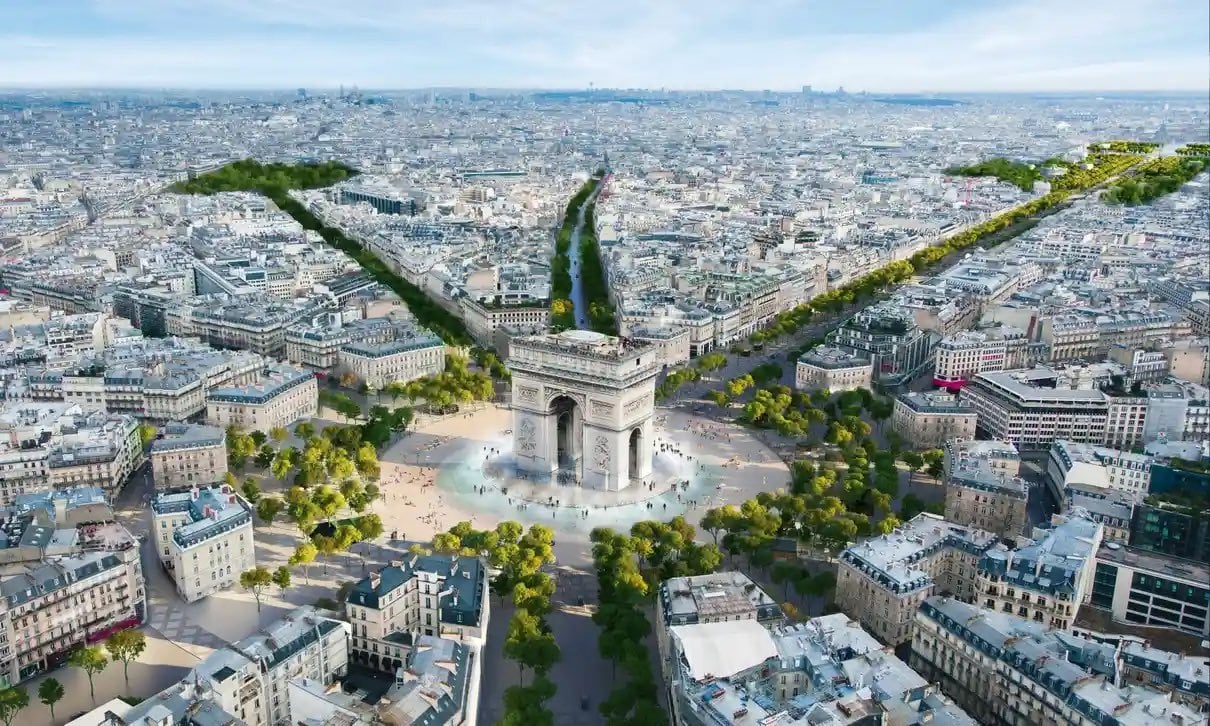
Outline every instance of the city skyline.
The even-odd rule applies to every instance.
[[[633,88],[795,90],[804,85],[888,93],[1204,90],[1210,85],[1210,12],[1205,3],[1182,0],[1047,3],[1036,0],[1014,0],[960,4],[924,0],[902,3],[862,0],[843,4],[775,0],[762,4],[760,14],[736,0],[648,4],[630,0],[604,4],[539,0],[505,3],[468,0],[441,7],[359,0],[334,5],[313,0],[241,2],[228,0],[67,0],[48,7],[4,7],[0,18],[0,88],[59,87],[265,89],[359,85],[364,88],[482,87],[495,88]]]

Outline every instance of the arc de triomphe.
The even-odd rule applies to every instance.
[[[616,491],[635,483],[650,483],[652,472],[654,386],[660,367],[654,348],[589,331],[573,330],[557,334],[523,337],[510,340],[509,367],[512,373],[513,433],[514,452],[519,468],[543,476],[563,471],[574,472],[583,487]]]

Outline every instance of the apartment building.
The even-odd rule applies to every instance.
[[[1141,500],[1149,491],[1153,457],[1085,443],[1057,439],[1052,444],[1047,461],[1045,481],[1055,501],[1063,501],[1069,490],[1080,484],[1084,490],[1095,488],[1107,493],[1122,494],[1133,500]]]
[[[36,369],[25,374],[31,400],[43,402],[63,402],[80,405],[83,409],[125,413],[156,421],[181,421],[190,419],[204,411],[207,391],[220,386],[237,385],[256,379],[265,364],[263,357],[244,351],[216,351],[198,348],[175,339],[147,341],[106,349],[105,356],[112,361],[103,365],[93,362],[62,370]]]
[[[1192,332],[1190,324],[1179,312],[1170,310],[1141,311],[1131,310],[1112,311],[1102,310],[1091,310],[1085,313],[1067,313],[1043,318],[1039,323],[1039,339],[1047,345],[1049,362],[1056,363],[1074,361],[1093,360],[1107,356],[1112,348],[1119,345],[1134,349],[1145,349],[1155,347],[1167,341],[1187,336]]]
[[[137,420],[130,416],[109,414],[99,411],[85,411],[80,406],[57,403],[19,402],[0,407],[0,504],[11,503],[19,494],[71,487],[97,486],[111,495],[117,492],[142,461],[143,453]]]
[[[852,725],[885,723],[889,724],[947,726],[974,726],[977,722],[862,628],[861,624],[839,612],[800,623],[761,623],[749,619],[664,626],[668,648],[662,659],[674,665],[666,680],[673,723],[685,726],[717,726],[721,724]]]
[[[1129,541],[1131,523],[1136,501],[1122,493],[1089,485],[1075,484],[1067,488],[1061,504],[1063,515],[1052,515],[1052,522],[1054,516],[1080,516],[1102,524],[1104,528],[1103,541],[1125,543]]]
[[[829,342],[836,346],[855,352],[871,361],[874,379],[889,384],[909,379],[930,361],[935,340],[932,334],[919,327],[910,311],[891,301],[885,301],[865,308],[844,323],[828,336]]]
[[[930,513],[921,513],[892,532],[851,546],[840,553],[835,600],[840,610],[860,622],[885,643],[895,646],[910,640],[915,609],[936,591],[946,591],[968,600],[975,596],[975,578],[978,562],[996,542],[995,536],[988,532],[958,525]]]
[[[813,348],[800,356],[796,364],[795,389],[809,391],[825,389],[832,392],[837,392],[872,387],[872,365],[869,359],[858,354],[832,346],[822,345]]]
[[[1162,627],[1186,632],[1203,639],[1210,638],[1210,568],[1206,564],[1118,543],[1107,543],[1096,551],[1094,576],[1088,602],[1092,606],[1108,613],[1114,621],[1128,625]]]
[[[164,492],[155,495],[151,506],[153,521],[152,535],[161,564],[173,579],[179,595],[187,602],[193,602],[238,583],[240,574],[256,565],[251,505],[226,485],[207,488],[195,487],[186,491]]]
[[[1039,724],[1149,726],[1161,723],[1189,726],[1207,723],[1204,714],[1172,699],[1169,693],[1139,685],[1116,686],[1115,649],[1021,618],[975,606],[947,597],[930,597],[917,612],[910,665],[930,682],[939,683],[942,690],[982,724]]]
[[[266,432],[278,427],[286,427],[299,420],[316,416],[318,411],[318,386],[313,373],[283,364],[267,365],[257,383],[211,389],[207,396],[207,422],[224,429],[231,426],[247,430],[258,430]]]
[[[1121,344],[1115,344],[1108,350],[1108,360],[1117,363],[1125,369],[1127,376],[1127,382],[1132,385],[1136,383],[1153,383],[1161,381],[1169,375],[1169,358],[1160,350],[1141,349]]]
[[[212,484],[223,481],[228,468],[226,439],[224,430],[217,427],[176,422],[171,422],[159,429],[157,437],[150,444],[149,449],[154,483],[157,490],[163,490]]]
[[[967,440],[953,440],[946,443],[945,483],[945,519],[956,524],[972,527],[990,532],[998,537],[1011,539],[1024,534],[1028,522],[1027,506],[1029,486],[1019,475],[1020,457],[1014,445],[1003,442]]]
[[[139,625],[146,616],[145,582],[135,539],[126,532],[124,537],[112,539],[115,549],[100,548],[71,555],[43,558],[38,561],[9,566],[0,571],[0,680],[15,684],[64,665],[69,654],[82,645],[100,642],[114,632]],[[121,529],[113,524],[115,534]]]
[[[304,722],[291,712],[290,687],[302,683],[313,683],[329,689],[348,673],[349,656],[348,641],[349,625],[309,606],[303,606],[247,638],[215,651],[194,667],[182,680],[135,706],[110,713],[101,726],[163,726],[167,724],[282,726]]]
[[[259,300],[246,297],[238,298],[238,302],[224,294],[198,297],[169,309],[165,316],[165,327],[169,335],[199,338],[214,348],[245,350],[274,359],[282,359],[285,355],[286,330],[316,312],[311,304],[302,305],[283,302],[267,296]]]
[[[652,347],[663,366],[668,369],[688,363],[690,359],[690,332],[682,328],[654,326],[639,326],[631,329],[630,334],[631,338]]]
[[[915,448],[934,448],[943,446],[947,441],[954,439],[974,439],[977,426],[977,412],[957,396],[941,392],[907,392],[895,396],[891,420],[892,428],[906,445]]]
[[[1210,661],[1204,656],[1172,652],[1155,647],[1148,641],[1141,642],[1131,639],[1123,639],[1118,648],[1116,665],[1120,683],[1144,686],[1170,694],[1172,700],[1203,713],[1210,711]]]
[[[551,322],[549,305],[488,306],[463,296],[459,301],[461,316],[468,330],[474,339],[481,344],[490,345],[496,330],[503,326],[513,326],[549,328]]]
[[[385,342],[370,343],[366,342],[347,343],[339,350],[337,370],[351,372],[358,380],[375,389],[380,389],[393,382],[405,382],[426,376],[434,376],[444,371],[446,348],[441,339],[432,333],[418,331],[414,335]]]
[[[934,385],[952,391],[960,390],[975,374],[1023,368],[1028,362],[1028,337],[1026,331],[1010,326],[1003,325],[975,331],[962,331],[946,337],[939,341],[934,352]]]
[[[785,617],[779,605],[746,576],[738,572],[723,572],[696,576],[672,578],[660,584],[658,597],[660,622],[656,629],[658,650],[661,656],[661,668],[664,678],[671,682],[676,678],[677,664],[671,660],[672,648],[669,638],[672,626],[699,623],[733,622],[747,620],[768,623],[778,621]]]
[[[398,560],[356,583],[346,602],[346,614],[352,626],[352,660],[374,669],[393,672],[403,665],[407,644],[420,635],[436,636],[481,647],[485,640],[490,612],[487,571],[480,559],[466,557],[431,555]]]
[[[1068,629],[1091,589],[1095,557],[1103,537],[1103,525],[1081,516],[1056,516],[1054,526],[1045,530],[1035,530],[1033,541],[1025,540],[1013,548],[998,544],[984,552],[978,563],[974,585],[976,601],[986,608],[1014,614],[1056,629]]]
[[[113,510],[105,493],[95,486],[24,494],[18,496],[12,504],[0,508],[0,565],[43,561],[49,558],[79,554],[83,552],[103,550],[120,550],[133,545],[135,541],[129,531],[114,522]]]

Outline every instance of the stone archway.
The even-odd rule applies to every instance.
[[[644,444],[642,427],[636,427],[630,432],[628,444],[628,477],[632,480],[643,478],[643,448]]]
[[[582,455],[582,438],[583,416],[582,409],[573,397],[566,395],[557,395],[551,399],[548,408],[554,427],[554,460],[559,469],[577,469]]]

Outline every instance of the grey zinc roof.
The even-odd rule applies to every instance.
[[[381,598],[410,581],[416,572],[431,572],[441,574],[444,588],[452,588],[457,596],[457,605],[453,604],[453,598],[443,598],[441,602],[440,615],[442,621],[453,624],[478,625],[482,611],[482,586],[486,573],[481,561],[477,558],[437,555],[413,556],[399,563],[386,566],[379,571],[379,581],[376,588],[369,577],[364,578],[356,583],[348,598],[349,603],[377,609]]]

